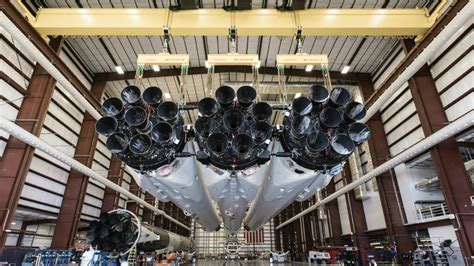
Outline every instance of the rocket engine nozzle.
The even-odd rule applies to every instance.
[[[345,89],[341,87],[336,87],[331,91],[330,95],[330,99],[329,104],[331,107],[337,108],[344,105],[348,104],[351,99],[351,95],[348,90]]]
[[[136,106],[144,104],[143,103],[141,97],[141,91],[137,86],[131,85],[126,87],[122,90],[121,95],[122,100],[131,105],[136,105]]]
[[[167,101],[160,104],[157,109],[157,114],[159,118],[172,124],[178,119],[179,113],[178,107],[175,103],[170,101]]]
[[[364,118],[367,112],[367,111],[363,104],[358,102],[352,102],[348,104],[347,103],[344,114],[344,120],[349,123],[351,123],[355,121],[360,120]]]
[[[351,139],[356,143],[358,144],[363,142],[369,139],[371,135],[371,133],[370,129],[367,125],[363,123],[356,122],[352,124],[351,124],[348,129],[348,134]]]
[[[128,151],[128,147],[129,139],[124,133],[115,133],[113,134],[107,138],[106,145],[110,152],[114,154],[122,154],[127,152]]]
[[[305,97],[297,97],[299,98],[295,98],[292,102],[292,112],[294,116],[302,116],[311,113],[313,107],[312,104],[311,100]]]
[[[207,146],[209,150],[209,151],[218,156],[223,155],[225,152],[228,146],[229,141],[226,135],[218,132],[219,133],[214,133],[210,135],[207,139]]]
[[[103,135],[108,136],[109,136],[116,132],[118,128],[118,121],[113,117],[101,117],[96,123],[96,132]]]
[[[156,142],[162,144],[169,143],[173,141],[174,133],[173,128],[169,123],[165,122],[158,122],[153,128],[151,132],[151,138]]]
[[[333,138],[331,143],[330,144],[333,155],[338,156],[345,156],[349,155],[354,151],[355,147],[355,145],[351,138],[347,135],[343,134],[338,134]]]
[[[320,85],[314,85],[310,87],[309,92],[309,99],[312,101],[313,105],[314,106],[321,105],[325,103],[329,98],[329,93],[327,89],[324,86]]]
[[[144,91],[142,96],[145,103],[146,104],[156,108],[162,101],[162,90],[158,87],[154,86],[150,86],[152,87],[149,87]]]
[[[152,151],[152,141],[150,137],[146,134],[137,134],[130,139],[129,147],[130,147],[131,152],[137,155],[146,155],[151,153]]]
[[[272,137],[272,132],[273,128],[272,127],[269,123],[261,121],[257,121],[255,125],[255,142],[256,144],[260,144],[264,142]]]
[[[309,116],[305,115],[297,115],[299,116],[294,116],[292,121],[291,126],[290,132],[293,137],[297,138],[301,138],[305,136],[305,134],[309,133],[309,131],[311,127],[311,119]]]
[[[339,126],[342,120],[341,114],[340,114],[338,110],[331,107],[327,107],[322,110],[322,111],[319,116],[320,127],[321,129],[326,131],[331,128],[335,128]]]
[[[198,110],[201,115],[206,117],[207,116],[214,116],[219,110],[219,105],[217,101],[212,98],[205,98],[201,100],[200,100],[198,104]]]
[[[254,143],[252,137],[246,134],[240,134],[238,135],[232,139],[232,143],[231,144],[232,148],[236,154],[242,157],[247,155],[251,150],[253,147]]]
[[[146,110],[143,108],[138,106],[134,106],[132,107],[126,111],[125,116],[125,121],[128,125],[136,128],[140,130],[144,130],[148,127],[150,126],[149,123]]]
[[[314,154],[318,154],[323,151],[328,147],[329,143],[329,141],[325,133],[315,131],[317,132],[315,132],[310,133],[307,137],[306,142],[306,149],[309,153]]]
[[[111,97],[111,98],[106,99],[102,105],[102,111],[108,116],[112,116],[116,118],[117,119],[123,119],[124,113],[124,107],[122,102],[119,98],[115,97]]]
[[[223,118],[223,122],[225,129],[231,132],[234,132],[239,130],[243,124],[245,119],[243,113],[240,111],[236,109],[232,109],[225,112]]]
[[[237,98],[240,107],[247,108],[251,106],[254,102],[257,96],[256,91],[253,87],[249,86],[241,86],[237,91]]]
[[[215,96],[218,102],[221,106],[223,108],[227,108],[231,106],[236,95],[235,96],[235,92],[233,88],[229,86],[222,86],[218,88],[215,93]]]
[[[206,138],[211,134],[211,127],[213,118],[209,117],[200,117],[196,120],[195,125],[195,132],[200,136]]]
[[[252,113],[253,117],[258,121],[266,121],[271,117],[273,112],[272,109],[272,108],[268,103],[264,102],[258,102],[253,106]]]

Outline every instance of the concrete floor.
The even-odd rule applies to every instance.
[[[241,260],[235,261],[213,260],[204,260],[200,259],[196,264],[198,266],[255,266],[272,265],[274,266],[283,265],[287,266],[292,265],[318,265],[320,264],[312,263],[312,264],[301,262],[294,262],[282,264],[282,263],[278,264],[272,263],[274,264],[271,264],[267,261],[261,260],[255,260],[247,261]],[[328,264],[324,264],[328,266],[330,265]]]

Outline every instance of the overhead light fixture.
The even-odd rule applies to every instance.
[[[16,222],[12,222],[11,225],[16,225]]]
[[[341,71],[342,74],[344,74],[348,73],[349,69],[350,71],[350,66],[346,65],[346,67],[345,65]]]
[[[9,229],[5,229],[4,232],[8,233],[13,232]]]
[[[307,72],[311,72],[313,70],[314,66],[315,65],[306,65],[305,70]]]
[[[298,98],[302,96],[302,93],[296,93],[294,97],[294,98]]]
[[[160,69],[159,65],[152,65],[152,67],[153,71],[158,72],[160,71]]]
[[[115,69],[118,74],[124,74],[124,71],[122,67],[120,66],[115,66]]]
[[[166,99],[170,99],[171,97],[170,93],[167,92],[164,94]]]

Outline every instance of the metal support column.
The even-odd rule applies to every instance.
[[[294,222],[294,224],[296,235],[296,250],[297,254],[303,253],[302,238],[303,233],[303,229],[301,226],[301,221],[302,217]],[[294,214],[296,214],[302,211],[301,204],[300,202],[293,202],[294,206],[293,211],[294,209]]]
[[[404,211],[403,206],[398,200],[398,187],[396,177],[389,172],[385,172],[376,178],[382,207],[387,228],[387,232],[391,245],[397,249],[398,254],[403,254],[412,251],[415,247],[410,235],[404,224],[404,220],[401,213]],[[367,123],[372,132],[372,136],[369,141],[370,152],[374,166],[376,167],[387,161],[390,156],[387,140],[380,114],[378,111]],[[360,81],[360,88],[365,99],[367,99],[373,94],[374,90],[372,82],[369,80],[365,81]]]
[[[135,195],[137,195],[139,198],[141,195],[141,189],[132,177],[131,181],[129,191]],[[132,212],[138,216],[140,217],[139,213],[139,209],[140,205],[137,203],[133,201],[134,202],[128,202],[126,206],[126,209]]]
[[[474,194],[474,188],[471,180],[465,168],[464,162],[457,145],[455,138],[451,137],[431,149],[430,152],[450,213],[454,214],[456,218],[452,221],[461,248],[464,256],[466,265],[474,265],[474,206],[472,205],[471,198]],[[424,65],[409,81],[409,86],[415,105],[425,136],[428,136],[442,128],[449,122],[443,106],[433,78],[428,65]],[[414,45],[413,41],[409,40],[401,42],[405,52],[409,52]]]
[[[116,156],[112,155],[110,162],[108,175],[108,179],[119,185],[122,184],[124,169],[122,161]],[[117,208],[118,203],[120,195],[115,191],[106,186],[104,193],[102,204],[101,212],[107,212],[116,208]]]
[[[81,215],[89,178],[85,175],[75,170],[71,169],[66,186],[52,241],[51,248],[62,249],[70,248],[74,241]],[[75,151],[74,158],[88,167],[92,167],[98,136],[95,131],[95,125],[96,121],[92,115],[86,112],[82,122],[79,137]],[[93,81],[91,92],[96,99],[101,99],[105,89],[106,81]]]
[[[10,227],[24,184],[34,153],[34,148],[11,136],[8,140],[3,156],[0,159],[0,196],[0,221],[2,225],[2,229],[0,232],[0,252],[3,250],[8,233],[6,230]],[[34,70],[27,88],[27,93],[23,99],[16,119],[16,123],[33,134],[39,136],[43,125],[56,83],[56,81],[37,63]],[[51,49],[57,53],[62,48],[63,42],[63,38],[59,37],[51,40],[50,45]]]
[[[273,233],[274,233],[275,245],[275,250],[279,251],[280,249],[281,251],[281,245],[280,230],[276,230],[276,228]],[[281,218],[281,214],[279,214],[273,219],[274,227],[274,228],[279,225],[280,222],[279,222]]]
[[[366,219],[365,215],[362,201],[355,198],[355,194],[353,190],[345,195],[351,220],[351,227],[353,234],[352,238],[354,246],[358,248],[360,260],[368,264],[367,252],[370,246],[369,243],[369,239],[366,233],[367,227]],[[350,168],[347,163],[342,173],[345,184],[351,183],[351,173]]]
[[[153,212],[150,210],[146,208],[144,208],[143,211],[142,221],[147,223],[151,225],[152,223],[153,225]],[[154,202],[155,198],[150,194],[146,192],[145,193],[145,201],[153,205],[154,205]],[[179,217],[174,217],[177,218]]]
[[[308,215],[303,216],[303,223],[305,238],[305,243],[306,251],[313,247],[314,243],[313,236],[311,229],[310,214],[306,214]],[[307,209],[310,205],[309,200],[305,200],[307,201],[303,202],[303,209]]]
[[[342,232],[341,222],[340,217],[337,199],[327,204],[327,206],[329,214],[329,222],[331,230],[331,237],[332,245],[335,246],[342,246],[343,242],[341,238]],[[331,179],[330,183],[326,186],[326,190],[328,195],[329,195],[335,192],[335,188],[334,179]]]

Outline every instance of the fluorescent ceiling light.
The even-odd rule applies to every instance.
[[[11,225],[16,225],[16,222],[12,222]]]
[[[296,93],[294,97],[294,98],[298,98],[302,96],[302,93]]]
[[[165,98],[168,99],[172,98],[171,97],[170,93],[166,92],[165,94]]]
[[[124,74],[124,71],[121,66],[115,66],[115,68],[118,74]]]
[[[307,72],[311,72],[313,70],[314,66],[315,65],[306,65],[305,70]]]
[[[159,65],[152,65],[152,67],[153,71],[158,72],[160,71],[160,69]]]
[[[350,71],[350,66],[346,65],[346,67],[345,65],[341,71],[342,74],[344,74],[348,73],[349,69]]]

